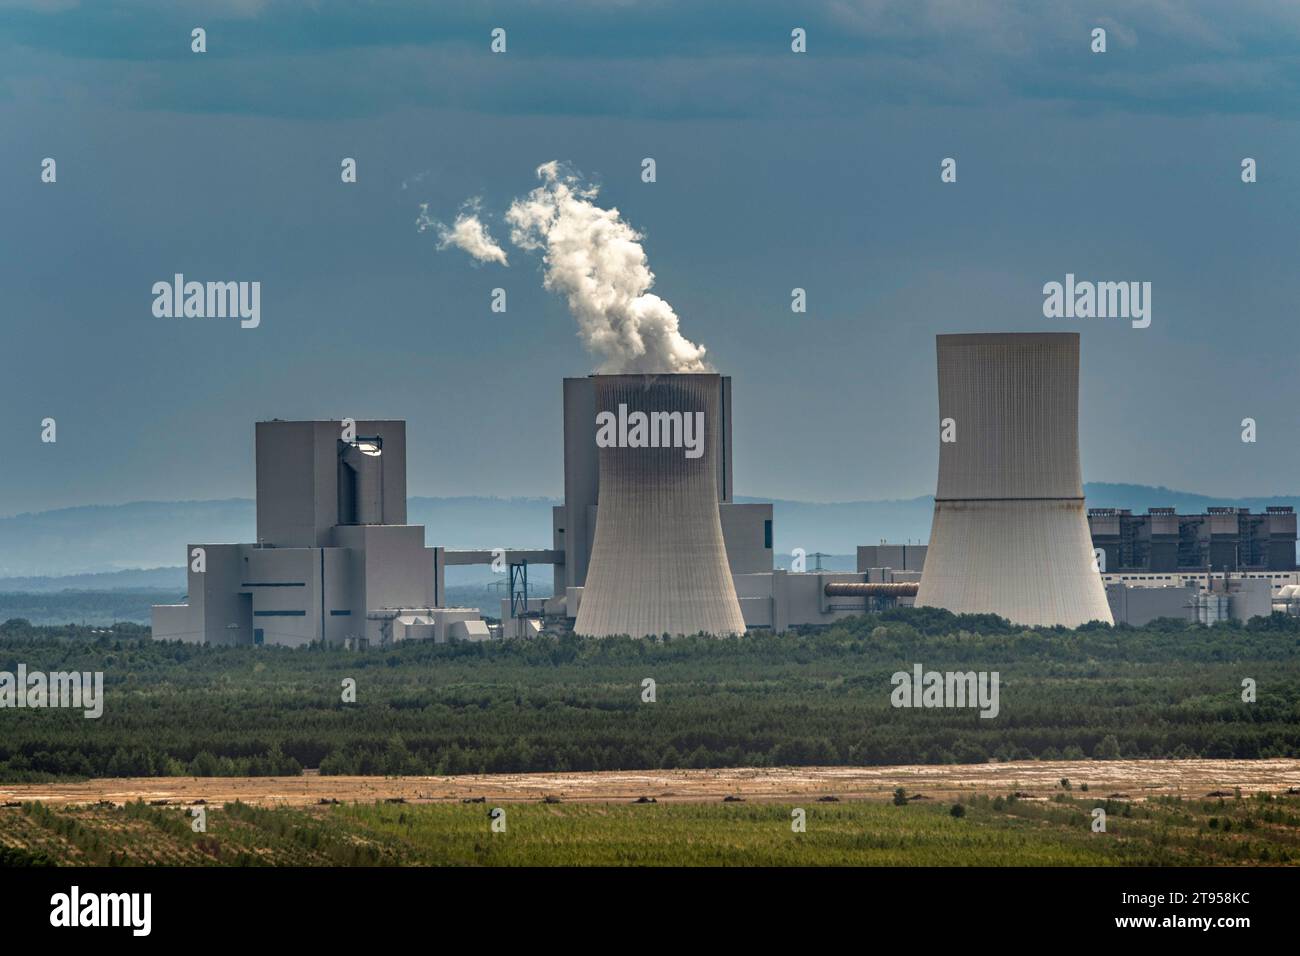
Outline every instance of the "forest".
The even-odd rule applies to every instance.
[[[78,670],[104,673],[104,716],[90,720],[74,709],[0,709],[0,780],[37,782],[101,776],[292,775],[311,767],[323,774],[437,774],[748,766],[937,764],[1033,759],[1300,757],[1300,621],[1278,615],[1210,628],[1166,619],[1143,628],[1026,629],[992,616],[956,616],[938,609],[901,608],[849,619],[820,631],[719,639],[702,636],[658,639],[543,637],[529,641],[402,645],[354,653],[337,648],[213,647],[153,641],[142,625],[39,627],[17,618],[0,625],[0,672]],[[927,669],[998,672],[1001,683],[1000,711],[994,720],[962,708],[901,709],[890,706],[891,676],[918,663]],[[1253,683],[1255,700],[1244,700],[1243,681]],[[354,681],[355,701],[343,699]]]

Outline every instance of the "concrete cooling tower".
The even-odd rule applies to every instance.
[[[1078,447],[1079,334],[1075,333],[937,335],[939,413],[948,435],[941,434],[939,471],[931,538],[915,605],[942,607],[957,613],[995,613],[1021,625],[1078,625],[1095,620],[1113,623],[1101,578],[1095,567],[1083,496]]]
[[[595,428],[599,468],[599,503],[590,562],[574,630],[581,635],[742,634],[745,628],[726,551],[720,519],[717,459],[721,380],[717,374],[637,375],[595,376]]]

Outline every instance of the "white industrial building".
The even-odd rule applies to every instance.
[[[1296,572],[1270,572],[1212,573],[1125,574],[1102,574],[1115,622],[1142,626],[1161,616],[1210,625],[1225,621],[1245,622],[1255,617],[1266,617],[1275,611],[1293,613],[1300,608],[1290,597],[1300,575]]]
[[[1079,334],[1075,333],[998,333],[937,335],[938,388],[941,429],[939,472],[929,550],[915,604],[947,608],[956,613],[995,613],[1019,624],[1074,627],[1092,621],[1114,622],[1094,559],[1084,503],[1078,447]]]
[[[361,647],[411,639],[486,639],[490,634],[477,609],[442,607],[442,552],[425,546],[425,528],[406,524],[406,446],[404,421],[269,421],[256,424],[257,543],[188,545],[188,604],[153,607],[153,637],[214,644],[276,644],[298,646],[315,642]]]

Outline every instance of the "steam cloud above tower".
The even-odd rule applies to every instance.
[[[438,235],[438,249],[443,250],[452,246],[462,249],[478,262],[496,262],[504,266],[508,264],[507,255],[491,236],[479,215],[481,200],[477,198],[467,201],[451,226],[445,224],[428,216],[428,203],[421,204],[417,225],[421,233],[432,228]]]
[[[578,324],[579,335],[587,349],[601,360],[597,371],[606,374],[635,373],[688,373],[713,371],[705,357],[706,349],[681,335],[678,317],[669,302],[649,291],[655,282],[638,231],[625,221],[616,208],[604,209],[595,203],[599,190],[554,160],[536,169],[542,184],[511,204],[504,218],[510,227],[510,240],[522,250],[542,253],[544,288],[563,295]],[[439,230],[439,250],[455,244],[480,261],[495,261],[505,265],[505,254],[488,233],[475,206],[464,209],[451,228],[428,219]]]

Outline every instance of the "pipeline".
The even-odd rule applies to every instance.
[[[888,597],[914,596],[918,593],[919,584],[915,582],[889,583],[846,582],[831,582],[824,585],[825,596]]]

